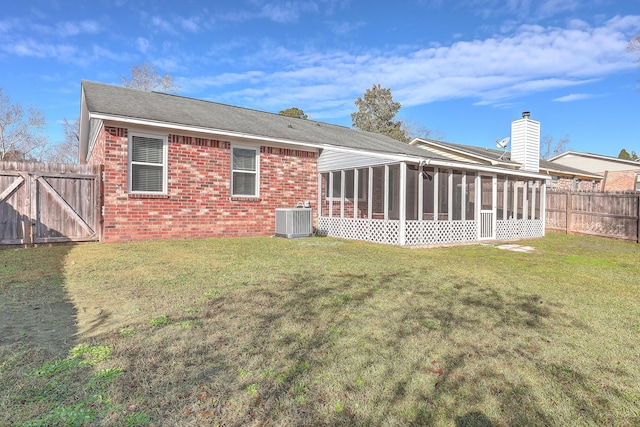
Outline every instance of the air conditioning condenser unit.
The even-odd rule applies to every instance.
[[[312,208],[278,208],[276,211],[276,231],[275,235],[279,237],[293,238],[302,237],[309,237],[313,235],[312,224]]]

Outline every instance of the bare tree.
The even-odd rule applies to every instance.
[[[52,162],[63,163],[77,163],[79,159],[79,119],[77,119],[70,121],[65,118],[62,123],[64,130],[64,140],[56,145],[51,147],[50,151],[47,155],[47,160]]]
[[[632,52],[640,52],[640,35],[639,35],[632,39],[631,39],[628,45],[627,49]]]
[[[570,141],[569,135],[566,135],[555,143],[553,137],[549,136],[544,136],[541,143],[541,148],[540,152],[542,160],[547,160],[560,154],[565,151]]]
[[[0,160],[29,160],[42,161],[48,141],[47,137],[42,133],[46,124],[44,113],[40,110],[30,106],[25,113],[20,103],[12,104],[9,95],[5,95],[0,87]]]
[[[141,64],[131,66],[131,78],[120,77],[124,87],[147,91],[158,91],[167,93],[172,92],[177,92],[178,88],[174,80],[173,76],[169,74],[159,75],[153,65],[148,62],[145,62]]]
[[[401,128],[409,141],[411,141],[416,138],[422,138],[436,140],[442,140],[446,137],[443,131],[430,129],[425,126],[413,121],[408,119],[400,118]]]
[[[627,49],[629,52],[640,52],[640,35],[639,35],[634,38],[630,40],[628,44]],[[640,64],[640,59],[638,61]]]

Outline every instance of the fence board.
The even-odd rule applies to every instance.
[[[573,234],[580,234],[614,238],[624,240],[632,241],[640,243],[640,221],[639,217],[640,193],[574,193],[555,191],[547,191],[546,206],[546,229],[554,231],[558,231]]]
[[[96,166],[25,162],[0,162],[0,245],[24,245],[59,242],[69,242],[99,240],[100,184],[99,174],[100,168]]]

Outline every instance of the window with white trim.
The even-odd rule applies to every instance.
[[[232,196],[251,197],[258,197],[258,184],[259,180],[258,173],[258,162],[259,158],[257,149],[238,147],[232,147],[232,180],[231,184],[232,192]]]
[[[640,174],[636,174],[635,177],[635,190],[640,192]]]
[[[167,136],[162,136],[134,133],[130,132],[129,141],[129,192],[134,193],[151,193],[164,194],[167,190],[166,185],[167,177]]]

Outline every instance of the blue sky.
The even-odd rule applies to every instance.
[[[375,83],[391,89],[395,100],[403,104],[398,117],[442,133],[446,141],[493,148],[495,139],[509,136],[511,121],[520,118],[522,111],[531,111],[531,118],[541,121],[542,135],[557,138],[570,137],[569,149],[616,156],[622,147],[640,153],[640,83],[639,54],[626,51],[628,41],[640,33],[640,4],[635,0],[443,0],[381,1],[329,0],[141,1],[116,0],[83,2],[49,0],[8,2],[0,16],[0,86],[12,101],[44,110],[48,123],[47,131],[54,142],[62,139],[62,120],[78,118],[81,79],[117,84],[130,75],[130,66],[148,61],[160,72],[174,75],[181,95],[273,112],[295,106],[304,110],[312,119],[350,126],[355,99]]]

